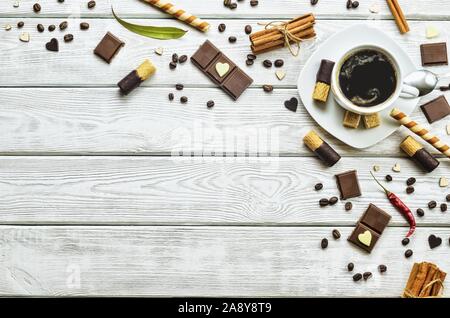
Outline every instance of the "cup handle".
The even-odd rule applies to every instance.
[[[410,99],[416,98],[420,96],[420,91],[415,87],[405,84],[403,84],[402,89],[400,95],[400,97]]]

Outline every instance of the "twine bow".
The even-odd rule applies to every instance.
[[[436,296],[424,296],[424,293],[434,286],[435,284],[439,284],[441,288],[441,294],[444,289],[444,287],[443,283],[441,279],[435,279],[429,283],[423,288],[418,296],[413,295],[410,291],[405,289],[404,292],[404,297],[407,298],[438,298],[442,297],[440,295]]]

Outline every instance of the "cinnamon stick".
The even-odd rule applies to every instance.
[[[401,33],[403,34],[409,32],[409,26],[401,8],[397,0],[387,0],[387,3],[398,27]]]
[[[253,53],[255,54],[259,54],[265,52],[270,51],[274,49],[284,47],[285,43],[285,42],[284,38],[282,39],[267,43],[263,45],[257,46],[257,47],[252,45],[251,48]],[[315,32],[313,28],[309,28],[309,29],[294,34],[294,36],[299,37],[297,38],[308,39],[313,38],[315,36]],[[293,43],[292,39],[290,42]]]
[[[419,295],[422,288],[428,272],[429,267],[429,263],[425,262],[423,262],[419,264],[419,268],[413,284],[409,291],[413,295],[417,297]]]
[[[431,264],[430,262],[427,275],[423,284],[423,286],[420,292],[419,293],[420,297],[429,297],[432,291],[432,287],[435,285],[431,286],[427,286],[435,279],[436,272],[440,270],[438,268],[435,264]]]
[[[414,263],[413,267],[411,271],[405,288],[405,291],[410,291],[415,281],[415,279],[417,275],[419,269],[419,265],[418,263]],[[403,297],[406,297],[406,295],[404,292]]]
[[[289,30],[300,25],[301,25],[305,24],[309,22],[313,23],[315,20],[314,14],[310,13],[305,15],[304,15],[294,19],[288,22],[288,26],[287,29]],[[259,37],[272,34],[273,35],[279,33],[279,31],[275,29],[266,29],[259,31],[255,32],[250,35],[250,39],[252,40]]]
[[[252,40],[252,45],[256,47],[271,42],[282,39],[284,39],[284,35],[280,32],[278,30],[275,34],[271,35],[272,34],[265,36],[259,37]],[[296,34],[304,30],[311,28],[314,24],[310,22],[307,23],[290,29],[291,34]]]
[[[431,291],[431,296],[439,296],[441,292],[442,287],[441,284],[434,284]],[[446,273],[438,269],[437,273],[436,271],[435,279],[438,279],[443,283],[446,277]]]

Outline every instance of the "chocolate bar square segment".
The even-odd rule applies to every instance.
[[[234,70],[236,66],[234,63],[225,56],[223,54],[219,54],[218,58],[215,59],[209,66],[207,70],[207,74],[218,84],[220,85]]]
[[[341,195],[341,199],[347,199],[361,196],[361,192],[359,184],[356,170],[352,170],[344,173],[338,174],[336,176],[337,181],[337,185],[340,191]]]
[[[239,68],[236,68],[234,72],[228,76],[223,85],[223,89],[236,101],[240,96],[252,83],[253,79],[251,78]]]
[[[208,66],[217,56],[220,52],[211,42],[207,40],[204,43],[194,54],[191,58],[192,61],[200,68],[205,70]]]
[[[370,204],[368,208],[361,218],[359,222],[369,227],[381,235],[387,226],[391,218],[391,216],[387,213],[373,204]]]
[[[446,99],[444,95],[441,96],[421,106],[421,108],[429,123],[433,123],[439,120],[444,118],[450,114],[450,106]]]
[[[380,235],[368,227],[360,223],[358,223],[352,233],[348,239],[348,241],[352,243],[369,253],[371,252],[379,239]]]
[[[109,32],[106,33],[106,34],[96,47],[94,51],[94,53],[103,59],[108,63],[110,63],[112,59],[118,52],[125,43]]]
[[[444,65],[448,65],[448,61],[447,46],[445,42],[437,43],[423,44],[420,46],[421,52],[422,64],[423,66]]]

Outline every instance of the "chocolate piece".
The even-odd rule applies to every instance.
[[[194,53],[190,60],[206,75],[219,86],[229,95],[236,101],[244,91],[250,86],[253,81],[249,76],[218,49],[208,40]]]
[[[307,147],[311,150],[327,165],[331,167],[339,161],[341,157],[331,146],[319,137],[315,131],[311,130],[303,139],[303,140]]]
[[[421,108],[429,123],[433,123],[449,115],[450,115],[450,106],[447,101],[443,94],[442,96],[439,97],[421,106]]]
[[[400,148],[420,166],[427,172],[431,172],[439,166],[440,162],[436,159],[417,141],[411,136],[409,136],[404,139],[400,145]]]
[[[370,253],[373,249],[376,243],[387,226],[391,218],[391,216],[371,203],[366,211],[363,215],[362,215],[357,224],[354,230],[348,239],[352,243],[366,251]]]
[[[337,182],[338,187],[341,194],[341,199],[345,200],[347,199],[361,196],[361,192],[357,176],[357,172],[356,170],[352,170],[347,172],[335,175]]]
[[[108,63],[110,63],[113,57],[117,54],[121,47],[125,45],[125,43],[120,40],[111,33],[107,32],[106,34],[96,47],[94,51],[95,54],[103,59]]]
[[[321,82],[330,85],[331,83],[331,79],[332,73],[335,63],[329,60],[323,59],[321,62],[316,78],[316,82]]]
[[[448,63],[447,46],[445,42],[440,43],[436,43],[424,44],[420,46],[422,62],[422,65],[425,66],[442,65],[443,64],[447,65]]]
[[[120,89],[122,94],[127,95],[133,90],[139,86],[144,81],[150,77],[157,70],[154,66],[149,60],[145,60],[137,69],[131,72],[124,78],[118,83]]]

